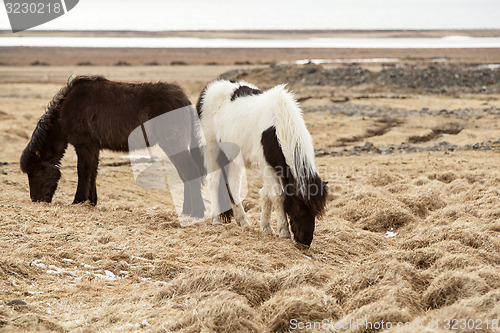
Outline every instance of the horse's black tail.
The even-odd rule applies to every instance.
[[[21,170],[25,173],[29,171],[34,161],[42,161],[42,149],[47,141],[50,131],[59,126],[58,124],[59,112],[66,97],[76,84],[83,81],[106,81],[108,80],[101,76],[77,76],[75,77],[70,77],[66,85],[61,88],[48,105],[46,112],[40,118],[28,144],[21,155],[20,162]],[[56,160],[54,164],[58,164],[60,160]]]
[[[229,187],[228,175],[226,173],[225,166],[229,165],[230,161],[222,149],[220,149],[217,156],[216,160],[217,166],[221,171],[221,175],[218,184],[218,189],[217,193],[218,197],[220,216],[221,221],[224,223],[230,223],[231,219],[234,215],[232,208],[227,210],[222,207],[231,207],[235,203]]]

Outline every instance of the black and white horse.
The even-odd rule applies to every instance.
[[[326,183],[321,180],[315,166],[312,139],[305,125],[300,107],[292,94],[282,84],[264,92],[249,83],[230,81],[222,79],[209,83],[202,92],[197,104],[197,111],[201,121],[201,126],[207,145],[205,156],[205,163],[208,170],[218,170],[221,166],[221,155],[225,155],[219,147],[222,142],[234,143],[239,146],[246,166],[256,169],[260,174],[263,184],[261,191],[262,209],[260,225],[264,234],[275,235],[270,222],[272,208],[276,211],[278,235],[282,238],[290,238],[288,215],[292,232],[296,241],[308,246],[311,244],[315,227],[315,219],[324,213],[327,193]],[[249,226],[238,191],[239,176],[229,175],[222,175],[230,197],[232,210],[224,212],[213,219],[216,224],[233,216],[239,225],[245,227]],[[218,200],[212,200],[212,212],[217,211]],[[218,185],[212,185],[213,190],[221,187]],[[212,183],[218,179],[208,179]]]

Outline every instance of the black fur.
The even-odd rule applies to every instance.
[[[233,93],[233,94],[229,100],[233,101],[237,98],[248,96],[258,95],[263,93],[263,91],[259,89],[252,88],[248,86],[244,85],[240,85]],[[202,110],[203,106],[203,99],[204,99],[207,88],[210,84],[209,82],[203,89],[200,95],[196,104],[196,108],[199,118],[201,119]],[[239,83],[233,80],[229,80],[229,82],[236,84],[238,84]]]
[[[208,83],[203,89],[198,99],[196,104],[196,108],[199,119],[201,119],[202,116],[203,100],[205,96],[204,96],[206,92],[208,85]]]
[[[267,129],[262,133],[261,142],[266,160],[269,165],[274,168],[280,178],[285,195],[284,202],[284,208],[286,213],[290,219],[290,224],[295,240],[308,246],[311,244],[315,227],[315,218],[319,217],[323,214],[326,202],[327,190],[326,183],[324,183],[316,173],[313,177],[307,181],[308,189],[305,197],[297,191],[296,180],[286,162],[285,157],[278,141],[275,128],[274,126]]]
[[[94,206],[97,202],[96,180],[100,149],[108,149],[116,151],[128,151],[128,137],[133,130],[148,120],[165,113],[191,104],[188,98],[179,86],[161,82],[136,84],[110,81],[100,76],[78,76],[61,89],[52,100],[45,113],[40,119],[27,146],[23,152],[20,161],[21,170],[29,175],[30,195],[33,201],[43,201],[50,202],[56,189],[60,174],[59,170],[60,162],[68,143],[74,145],[78,158],[78,185],[74,200],[74,204],[89,200]],[[182,179],[190,179],[193,175],[185,175],[186,163],[196,163],[199,167],[203,166],[201,155],[197,149],[192,149],[185,154],[172,156],[173,162]],[[193,133],[169,133],[190,148],[197,147]],[[185,183],[185,198],[199,195],[201,201],[201,182],[199,188],[187,188]],[[187,213],[196,216],[203,216],[204,207],[185,207]],[[169,156],[167,142],[151,142],[152,145],[158,143]]]
[[[219,187],[218,191],[219,197],[219,202],[220,206],[228,207],[230,204],[234,204],[234,200],[229,187],[228,177],[225,171],[225,167],[231,162],[229,160],[222,150],[220,150],[216,160],[217,166],[221,171],[221,176],[219,180]],[[232,209],[228,210],[223,212],[219,215],[223,223],[231,223],[231,218],[235,215]],[[230,203],[224,202],[220,202],[225,200],[225,195],[222,194],[227,192]],[[219,211],[223,210],[219,206]]]
[[[259,95],[263,93],[263,91],[259,89],[255,89],[244,85],[241,85],[240,87],[235,90],[230,100],[233,101],[237,98],[244,97],[248,96]]]

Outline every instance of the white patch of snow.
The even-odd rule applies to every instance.
[[[387,231],[385,235],[383,236],[387,238],[392,238],[396,236],[398,234],[397,232]]]

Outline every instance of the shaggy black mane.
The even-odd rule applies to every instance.
[[[41,116],[31,137],[30,141],[22,154],[20,160],[20,167],[23,172],[28,172],[33,164],[33,161],[40,161],[40,157],[49,137],[49,132],[54,126],[58,126],[57,121],[59,116],[59,112],[66,97],[70,90],[79,83],[83,81],[108,81],[107,79],[101,76],[86,76],[82,75],[74,78],[73,79],[69,78],[67,84],[59,90],[48,105],[46,112]],[[53,163],[58,165],[60,161],[58,160]]]
[[[39,120],[29,142],[21,155],[20,164],[22,171],[28,174],[31,201],[51,202],[60,177],[60,162],[69,143],[75,148],[77,159],[78,183],[74,203],[81,203],[88,200],[93,205],[97,204],[97,193],[96,180],[98,169],[100,150],[105,149],[125,152],[129,150],[129,136],[135,129],[142,128],[144,139],[148,147],[158,144],[171,160],[184,184],[184,198],[183,213],[198,217],[204,216],[204,208],[201,192],[203,169],[202,156],[198,149],[199,143],[196,134],[196,117],[189,98],[179,86],[165,82],[147,83],[131,83],[110,81],[101,76],[78,76],[71,80],[56,94]],[[191,119],[180,123],[178,128],[171,128],[165,134],[165,127],[153,121],[146,134],[144,123],[173,110],[182,110],[184,119]],[[172,147],[186,147],[185,151],[172,153]],[[185,166],[194,166],[195,170]]]

